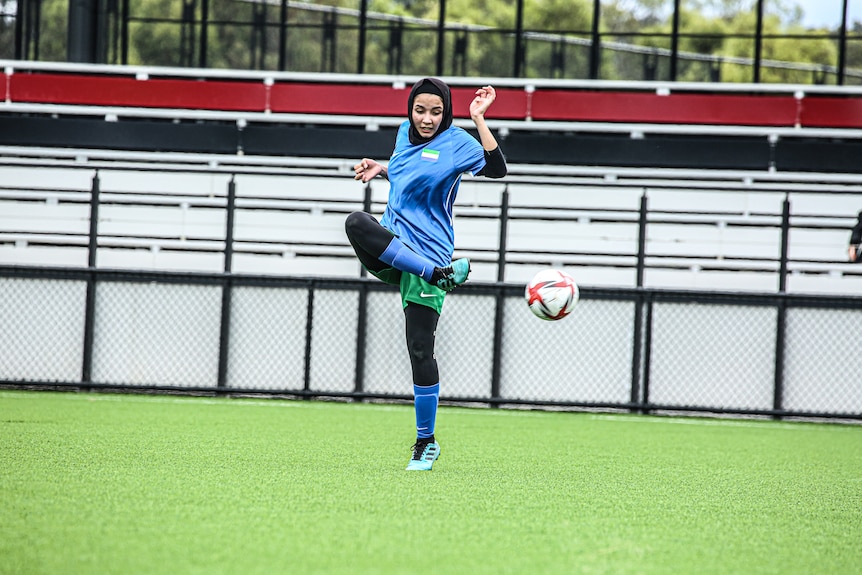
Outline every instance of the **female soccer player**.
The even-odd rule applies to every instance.
[[[445,294],[466,281],[471,268],[467,258],[450,261],[454,250],[453,208],[462,174],[469,173],[500,179],[507,174],[506,162],[496,140],[486,125],[484,115],[497,96],[492,86],[479,87],[469,107],[470,115],[478,131],[479,141],[463,129],[454,126],[450,88],[437,78],[425,78],[414,84],[407,101],[408,119],[399,128],[388,166],[366,157],[354,166],[355,178],[365,183],[379,175],[391,182],[387,206],[380,222],[365,212],[350,213],[345,222],[346,232],[360,262],[368,271],[384,282],[399,285],[405,317],[407,346],[412,368],[417,438],[406,470],[428,471],[441,453],[434,435],[439,393],[439,375],[434,349],[436,329]]]

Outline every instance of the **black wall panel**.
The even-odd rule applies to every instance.
[[[382,129],[378,131],[367,131],[363,128],[303,127],[268,124],[246,126],[242,131],[241,139],[243,151],[248,154],[259,155],[275,155],[309,157],[359,158],[366,157],[385,159],[392,153],[397,132],[396,128]]]
[[[241,150],[246,154],[357,159],[364,157],[387,159],[394,146],[396,127],[385,127],[377,131],[367,131],[363,127],[295,125],[268,123],[250,124],[241,129],[233,122],[146,120],[122,119],[108,122],[101,118],[0,115],[0,145],[233,154]],[[771,145],[765,136],[657,135],[649,134],[636,138],[626,134],[568,133],[513,130],[499,141],[510,163],[604,166],[764,170],[773,165],[780,171],[806,171],[862,173],[862,143],[856,140],[783,138]]]
[[[169,121],[129,120],[117,121],[89,118],[16,117],[0,116],[0,145],[87,148],[158,151],[217,153],[235,153],[237,148],[237,128],[231,124],[201,123],[174,123]]]
[[[781,139],[776,147],[775,165],[779,171],[806,171],[852,173],[862,173],[862,142],[824,139]]]
[[[525,163],[562,164],[612,166],[686,168],[743,169],[763,170],[769,167],[770,147],[766,137],[723,137],[648,135],[634,139],[626,134],[603,135],[599,134],[567,134],[553,133],[545,134],[513,132],[504,140],[503,149],[509,161]]]

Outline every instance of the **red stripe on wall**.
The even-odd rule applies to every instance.
[[[758,96],[736,95],[672,94],[664,96],[651,93],[539,90],[532,95],[532,119],[539,120],[621,122],[776,126],[791,126],[795,124],[797,104],[794,96]]]
[[[17,72],[11,75],[0,73],[0,85],[5,101],[36,103],[103,106],[262,112],[268,110],[279,113],[406,117],[410,86],[396,88],[391,85],[299,82],[277,82],[269,88],[261,81],[237,81],[164,78],[138,80],[128,76]],[[529,94],[522,88],[499,88],[495,102],[488,113],[488,119],[519,120],[646,123],[698,125],[796,126],[834,128],[862,128],[862,97],[808,95],[800,102],[791,94],[745,94],[672,92],[664,96],[651,92],[539,89]],[[474,98],[476,87],[452,87],[453,113],[457,118],[468,118],[470,101]]]
[[[806,127],[849,128],[862,128],[862,98],[853,98],[806,96],[802,101],[801,124]]]
[[[412,86],[397,88],[390,86],[299,83],[278,83],[272,86],[270,106],[273,113],[303,113],[322,114],[384,116],[407,117],[407,102]],[[487,116],[499,119],[525,119],[526,103],[526,95],[521,89],[497,90],[497,98]],[[470,103],[474,97],[476,89],[452,87],[453,115],[459,118],[468,118]]]
[[[210,80],[158,79],[140,80],[124,77],[16,73],[12,76],[10,89],[12,101],[19,102],[111,106],[125,106],[237,111],[265,111],[265,85],[261,82],[230,82]]]
[[[405,116],[407,108],[406,101],[409,94],[409,88],[397,89],[390,86],[368,85],[370,86],[306,83],[277,83],[271,87],[270,107],[272,112],[277,113],[340,114],[379,116]]]
[[[519,89],[502,89],[496,89],[496,99],[485,116],[489,119],[512,120],[526,120],[528,107],[526,91]],[[452,87],[453,116],[460,118],[470,118],[469,108],[479,86],[475,88]]]

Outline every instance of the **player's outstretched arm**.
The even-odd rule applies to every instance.
[[[477,89],[475,96],[470,105],[470,115],[477,129],[481,143],[485,151],[486,165],[479,174],[491,178],[502,178],[508,173],[505,159],[494,136],[486,124],[484,114],[496,98],[496,91],[491,85]]]
[[[488,127],[485,121],[484,115],[496,98],[496,91],[492,86],[488,85],[477,90],[475,96],[470,105],[470,112],[471,118],[476,126],[483,148],[487,151],[491,151],[498,147],[498,143]]]

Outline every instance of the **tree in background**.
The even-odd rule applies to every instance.
[[[848,42],[846,52],[846,65],[848,69],[854,71],[852,75],[848,74],[845,78],[845,83],[849,85],[858,85],[862,84],[862,22],[857,21],[852,24],[852,28],[848,30],[848,35],[855,39]]]
[[[129,25],[129,63],[156,66],[193,66],[198,63],[194,58],[194,47],[198,44],[194,33],[197,28],[192,24],[195,14],[192,6],[180,0],[129,0],[129,12],[132,19]],[[184,16],[190,24],[183,25]]]
[[[756,14],[751,1],[735,0],[693,0],[684,4],[680,11],[679,69],[676,79],[683,81],[700,81],[711,78],[734,82],[753,82],[753,65],[749,63],[738,63],[739,58],[752,62],[755,55]],[[825,29],[806,29],[802,24],[803,12],[798,5],[780,0],[766,0],[762,28],[764,37],[761,47],[761,59],[767,61],[761,67],[761,82],[808,83],[827,80],[821,69],[837,65],[838,46],[834,39],[823,38],[833,32]],[[642,20],[656,22],[643,28],[644,35],[636,39],[637,43],[667,49],[672,26],[669,20],[662,21],[653,10]],[[800,68],[799,63],[818,67],[816,72]],[[712,55],[714,59],[697,58],[692,55]],[[648,0],[656,4],[661,0]],[[779,36],[794,36],[785,39]]]
[[[4,55],[14,56],[15,50],[14,42],[15,40],[15,20],[14,16],[17,8],[17,4],[16,0],[0,0],[0,58]]]
[[[68,0],[43,0],[38,4],[32,1],[26,5],[26,9],[31,11],[30,17],[39,29],[26,32],[33,40],[24,55],[25,58],[46,61],[65,61],[67,52],[67,22]],[[15,40],[16,20],[20,7],[22,14],[25,7],[24,0],[0,0],[0,10],[4,15],[0,27],[0,57],[15,58]],[[34,42],[38,35],[38,43]]]

